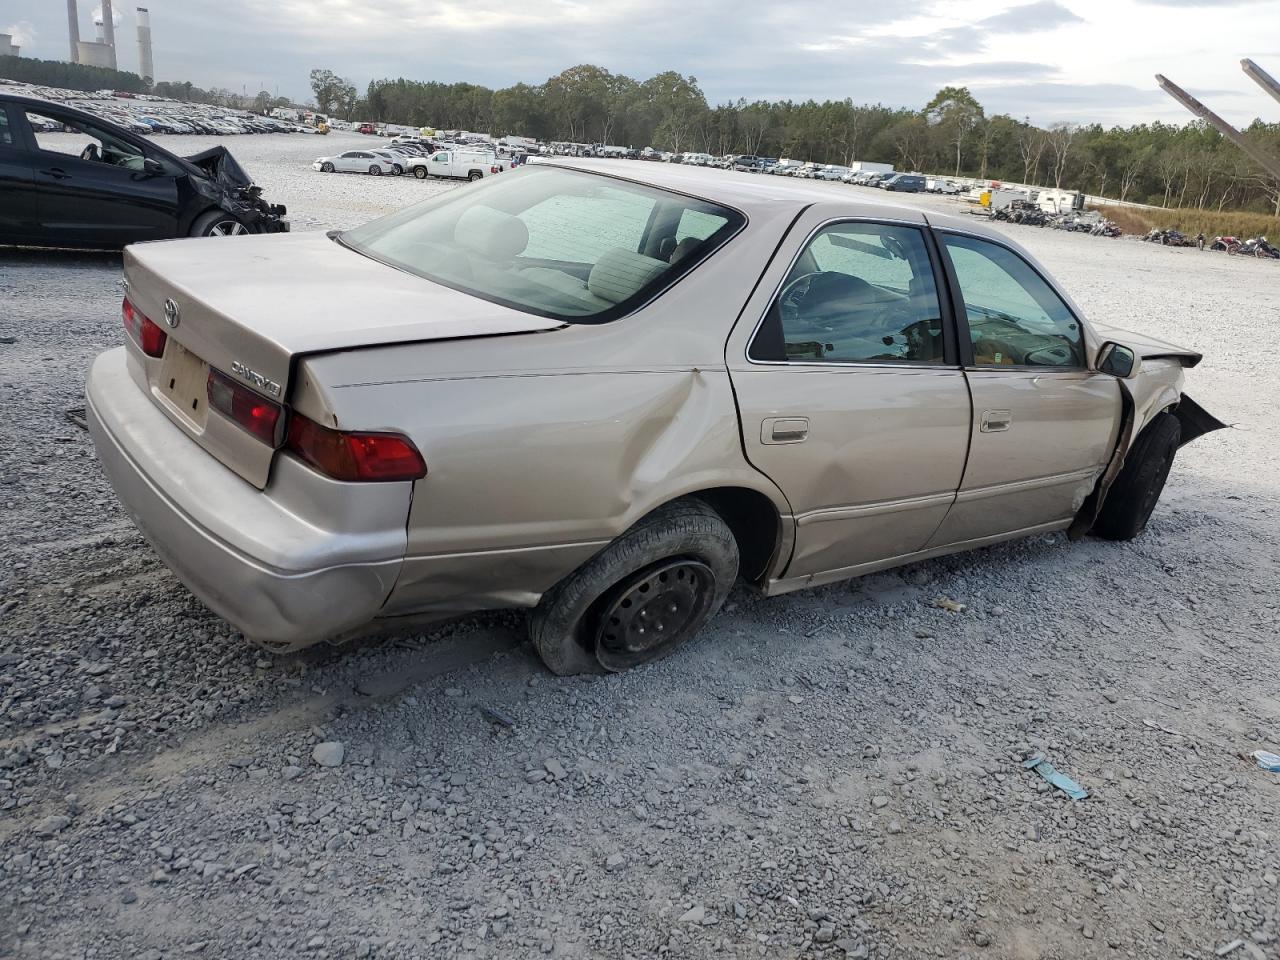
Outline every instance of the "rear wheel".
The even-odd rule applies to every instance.
[[[468,175],[467,179],[470,181],[476,181],[482,178],[483,174],[479,171],[472,170]]]
[[[247,235],[250,231],[236,218],[222,210],[214,210],[204,214],[195,220],[191,228],[190,236],[197,237],[236,236]]]
[[[382,170],[380,166],[376,165],[371,165],[368,172],[372,175],[379,176],[382,174]]]
[[[1181,429],[1179,420],[1172,414],[1166,412],[1157,415],[1134,443],[1125,459],[1124,466],[1109,490],[1092,531],[1107,540],[1131,540],[1144,530],[1166,482],[1179,444]]]
[[[735,538],[724,520],[707,504],[693,499],[674,502],[655,511],[549,591],[529,617],[529,633],[537,651],[550,670],[561,675],[620,671],[666,656],[688,640],[718,611],[738,575],[738,552]]]
[[[335,167],[333,163],[329,162],[322,163],[321,170],[322,172],[329,173],[335,172]]]

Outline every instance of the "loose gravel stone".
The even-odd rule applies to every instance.
[[[1277,265],[1046,230],[1000,226],[1044,261],[1092,317],[1205,351],[1205,361],[1185,374],[1192,397],[1238,427],[1182,447],[1147,530],[1129,545],[1046,534],[765,600],[740,587],[695,644],[643,669],[608,677],[553,678],[533,662],[518,613],[487,613],[339,647],[268,657],[208,611],[167,570],[118,505],[86,434],[68,421],[93,355],[119,345],[119,255],[0,251],[6,315],[23,335],[0,349],[0,408],[25,414],[1,417],[0,712],[0,952],[116,960],[181,956],[288,957],[793,957],[1200,956],[1238,940],[1231,957],[1271,956],[1280,927],[1276,904],[1279,815],[1267,775],[1236,757],[1280,745],[1273,681],[1257,664],[1275,642],[1274,544],[1280,540],[1274,397],[1280,394]],[[338,229],[468,185],[314,173],[315,155],[368,145],[368,138],[335,133],[328,137],[240,136],[228,144],[273,201],[287,203],[297,231]],[[1075,804],[1019,765],[1039,753],[1092,792]],[[932,197],[903,198],[923,211],[965,214],[966,206]],[[167,137],[164,145],[184,155],[212,145],[211,138]],[[372,698],[352,692],[367,677],[395,678]],[[331,743],[342,749],[335,773],[313,751]],[[961,615],[930,606],[940,595],[965,602]],[[837,196],[864,196],[845,184],[812,184]]]

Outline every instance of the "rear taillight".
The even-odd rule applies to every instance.
[[[496,174],[500,172],[500,168],[496,166],[492,166],[491,169],[491,174]]]
[[[211,369],[208,376],[207,391],[209,405],[227,417],[252,436],[273,447],[278,445],[278,430],[283,411],[282,406],[232,380],[221,372]]]
[[[427,467],[420,453],[410,440],[398,434],[377,432],[351,432],[330,430],[294,412],[291,416],[287,433],[286,447],[322,473],[334,479],[344,481],[403,481],[420,479],[426,475]]]
[[[165,331],[147,317],[132,304],[127,297],[122,300],[122,316],[125,329],[147,356],[159,358],[163,355],[167,338]]]

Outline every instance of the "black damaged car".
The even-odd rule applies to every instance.
[[[284,206],[265,203],[260,190],[223,146],[184,158],[171,154],[144,137],[90,114],[33,98],[0,94],[0,245],[112,248],[140,241],[193,236],[225,236],[288,231]]]

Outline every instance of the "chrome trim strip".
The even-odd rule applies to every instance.
[[[952,490],[942,493],[932,494],[892,501],[881,501],[872,503],[823,508],[796,515],[795,520],[798,525],[802,526],[810,523],[869,517],[934,506],[950,505],[956,497]]]
[[[1098,466],[1062,474],[998,484],[958,491],[956,499],[957,504],[972,502],[992,497],[1018,493],[1067,484],[1096,479],[1102,467]]]

